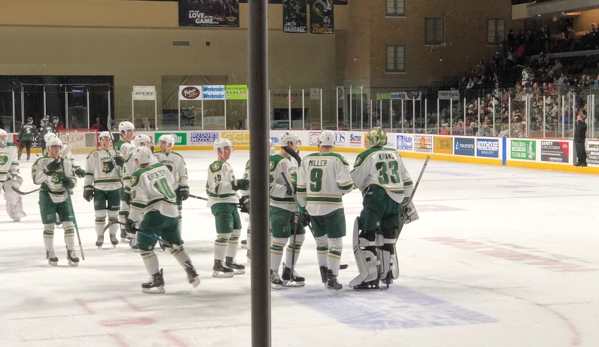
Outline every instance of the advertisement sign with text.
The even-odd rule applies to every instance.
[[[347,146],[347,142],[346,133],[344,132],[335,132],[337,131],[333,132],[335,137],[335,146],[339,146],[343,147]]]
[[[513,159],[523,160],[536,161],[536,141],[532,140],[511,140],[510,151],[510,158]]]
[[[541,154],[541,161],[546,162],[569,163],[569,143],[565,141],[550,141],[542,140],[541,143],[540,156]]]
[[[358,133],[352,132],[350,133],[349,134],[349,146],[352,147],[362,147],[363,143],[364,136],[363,133]]]
[[[588,164],[599,165],[599,141],[593,141],[589,140],[588,142],[588,146],[587,155],[588,153],[587,162]]]
[[[156,132],[155,135],[155,144],[158,144],[160,136],[167,134],[168,135],[174,135],[175,139],[175,146],[183,145],[187,145],[187,133],[182,132],[170,133]]]
[[[221,133],[221,137],[229,139],[233,144],[234,145],[249,145],[250,143],[250,136],[249,132],[246,132],[224,131],[222,132]]]
[[[156,93],[155,86],[133,86],[132,99],[135,100],[156,100]]]
[[[453,154],[453,138],[451,137],[435,136],[434,139],[434,153],[451,154]]]
[[[475,154],[475,139],[473,138],[469,138],[455,137],[454,140],[454,153],[455,155],[466,156],[474,156]]]
[[[201,86],[188,86],[183,85],[179,86],[179,100],[202,100],[202,93],[203,87]]]
[[[432,153],[433,149],[433,136],[419,135],[414,135],[414,151],[419,152]]]
[[[224,100],[225,98],[225,86],[223,85],[207,85],[203,86],[203,99],[206,100]]]
[[[247,85],[227,85],[225,86],[226,98],[228,100],[247,100],[248,98],[248,90]]]
[[[477,157],[495,158],[499,158],[499,140],[495,139],[482,139],[478,138],[476,142],[476,153]]]
[[[220,132],[215,132],[206,131],[202,132],[191,132],[190,135],[190,144],[195,145],[212,145],[215,141],[220,136]]]
[[[395,142],[396,146],[395,148],[399,151],[413,151],[414,149],[414,137],[411,135],[398,135],[396,136],[396,140]]]

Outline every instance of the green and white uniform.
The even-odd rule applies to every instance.
[[[85,171],[86,171],[84,182],[86,187],[93,186],[94,193],[95,227],[98,236],[103,236],[107,214],[109,222],[118,221],[118,213],[120,206],[120,197],[122,185],[119,172],[120,168],[116,167],[113,158],[121,154],[113,149],[107,151],[99,149],[90,153],[87,158]],[[119,229],[119,225],[115,224],[110,227],[109,231],[110,235],[115,235]]]
[[[131,150],[131,149],[135,147],[131,142],[130,140],[126,141],[119,139],[120,140],[115,143],[114,144],[114,149],[118,151],[126,158]]]
[[[182,156],[178,153],[174,152],[168,153],[164,153],[160,151],[155,151],[154,156],[156,157],[157,161],[167,166],[173,175],[175,180],[173,188],[177,196],[177,202],[179,213],[180,233],[182,230],[182,217],[181,213],[182,209],[182,203],[180,191],[180,187],[188,187],[188,174],[186,165],[185,161]]]
[[[69,202],[69,197],[70,191],[63,186],[62,182],[63,178],[68,177],[76,181],[72,160],[60,158],[61,166],[52,176],[48,176],[43,172],[47,165],[56,159],[46,156],[37,159],[32,167],[32,176],[34,184],[42,186],[39,192],[39,199],[40,213],[44,227],[44,243],[47,251],[53,251],[54,231],[57,213],[62,224],[66,246],[69,251],[75,251],[75,243],[74,239],[75,233],[73,221],[74,221],[74,211]]]
[[[294,259],[296,263],[305,237],[305,229],[300,225],[294,226],[294,219],[297,208],[293,195],[287,195],[288,188],[285,179],[286,178],[290,185],[294,185],[297,180],[298,163],[293,157],[285,157],[280,154],[275,154],[270,156],[270,207],[269,211],[270,223],[270,230],[272,237],[270,250],[271,260],[271,270],[278,271],[283,254],[283,249],[287,243],[289,238],[293,233],[293,227],[297,228],[295,246],[290,241],[287,248],[286,257],[286,265],[290,268],[292,261],[292,253],[295,248],[295,254]]]
[[[22,196],[15,192],[11,187],[19,188],[21,187],[23,180],[19,175],[19,162],[17,158],[17,148],[14,143],[7,142],[3,147],[0,147],[0,182],[4,190],[4,196],[6,203],[6,210],[10,218],[14,221],[20,221],[20,219],[26,216],[26,214],[23,209]]]
[[[332,270],[334,274],[338,275],[343,244],[342,237],[346,235],[346,226],[342,196],[353,191],[353,183],[350,173],[349,165],[343,156],[331,152],[329,153],[314,153],[307,156],[302,160],[302,166],[299,171],[297,190],[298,201],[309,212],[314,236],[317,244],[317,257],[319,266],[324,266]]]
[[[215,218],[217,237],[215,241],[215,246],[214,259],[221,261],[225,260],[225,256],[235,258],[242,226],[237,207],[238,199],[232,184],[235,180],[234,170],[228,162],[215,161],[209,166],[206,187],[208,198],[207,206],[211,208],[211,211]]]

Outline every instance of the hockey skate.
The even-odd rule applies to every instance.
[[[99,250],[102,249],[103,241],[104,241],[104,237],[103,235],[99,235],[98,234],[97,239],[96,243],[95,243]]]
[[[234,270],[225,266],[224,262],[221,260],[216,260],[214,261],[213,272],[213,277],[219,277],[228,278],[233,277],[234,273]]]
[[[241,248],[243,248],[247,249],[247,238],[246,240],[242,240],[240,244],[241,244]]]
[[[327,288],[328,276],[328,268],[325,266],[321,266],[319,267],[321,278],[321,280],[325,287],[325,289]]]
[[[280,277],[279,276],[278,271],[270,270],[271,284],[271,289],[280,289],[284,288],[283,283]]]
[[[119,242],[115,234],[110,234],[110,240],[114,248],[116,248],[116,245],[120,244],[119,243]]]
[[[289,287],[303,287],[305,284],[305,278],[300,276],[294,271],[293,272],[293,276],[291,276],[291,268],[285,266],[285,263],[283,263],[284,271],[283,269],[282,279],[284,286]]]
[[[375,280],[367,282],[363,282],[357,285],[353,286],[353,289],[356,290],[380,290],[379,284],[379,280],[377,279],[375,279]]]
[[[76,267],[77,267],[79,262],[79,258],[76,255],[75,250],[68,250],[68,247],[67,250],[67,257],[69,266]]]
[[[191,263],[190,261],[186,261],[185,264],[185,269],[189,283],[194,287],[196,287],[200,284],[200,280],[198,275],[194,267]]]
[[[390,285],[391,284],[392,284],[394,279],[392,271],[391,270],[387,273],[386,277],[381,279],[381,282],[386,285],[386,288],[383,289],[388,289]]]
[[[160,269],[160,271],[154,274],[149,278],[148,282],[142,283],[142,292],[150,294],[161,294],[165,293],[164,287],[163,270],[164,269]]]
[[[233,270],[236,275],[245,273],[245,266],[236,262],[235,258],[231,257],[226,257],[225,265],[229,268]]]
[[[328,272],[328,279],[326,287],[331,293],[331,294],[335,295],[339,293],[339,292],[343,287],[342,285],[338,283],[336,274],[335,276],[333,272],[333,271],[329,269]]]
[[[58,260],[58,259],[56,256],[54,251],[52,250],[50,251],[46,251],[46,257],[48,261],[48,264],[53,266],[57,266]]]

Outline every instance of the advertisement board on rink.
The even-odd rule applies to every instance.
[[[363,133],[350,132],[349,135],[349,146],[358,148],[363,146],[363,141],[364,137]]]
[[[540,141],[541,147],[540,149],[541,161],[546,162],[569,163],[569,143],[565,141],[551,141],[543,140]]]
[[[414,151],[418,152],[431,153],[433,152],[433,136],[423,135],[414,135]]]
[[[319,141],[318,138],[320,133],[318,132],[309,132],[309,143],[307,143],[311,146],[317,146]]]
[[[178,132],[170,133],[156,132],[155,135],[155,144],[158,144],[160,136],[167,134],[174,135],[175,139],[175,143],[174,144],[175,146],[179,146],[183,145],[183,146],[187,145],[187,138],[188,134],[185,132]]]
[[[434,139],[434,153],[449,154],[453,154],[453,137],[435,136]]]
[[[510,140],[510,148],[509,150],[511,159],[524,160],[532,161],[536,161],[536,155],[537,157],[536,148],[536,140]]]
[[[499,158],[499,148],[500,148],[498,139],[484,139],[478,138],[476,142],[476,156],[478,157],[495,158]]]
[[[234,146],[237,145],[249,145],[250,143],[250,136],[249,132],[245,131],[224,131],[220,133],[222,138],[225,138],[230,140]]]
[[[220,132],[204,131],[200,132],[191,132],[190,135],[190,141],[189,141],[191,145],[212,145],[215,141],[220,136]]]
[[[587,163],[590,164],[595,165],[599,165],[599,141],[593,141],[589,140],[588,142],[587,157]]]
[[[475,138],[455,137],[454,140],[454,153],[455,155],[466,156],[474,156],[475,154]]]
[[[343,147],[347,146],[347,136],[345,132],[343,132],[335,131],[334,133],[333,131],[335,138],[335,146],[338,146]]]
[[[407,135],[403,134],[405,135],[398,135],[397,134],[395,143],[397,151],[413,151],[414,149],[414,137],[411,135]]]

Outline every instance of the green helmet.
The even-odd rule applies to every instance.
[[[370,148],[379,146],[380,147],[385,146],[387,143],[387,136],[385,131],[378,127],[375,127],[368,132],[367,137],[368,142],[367,147]]]

